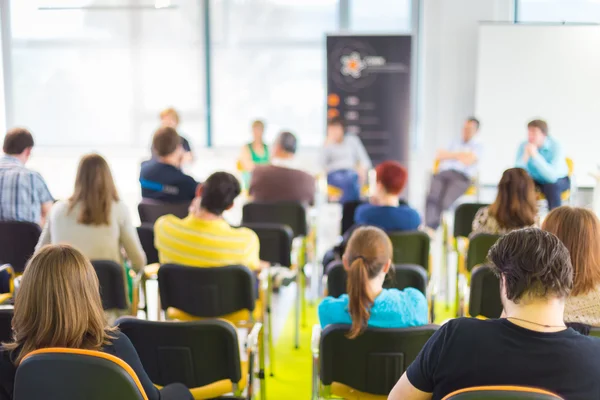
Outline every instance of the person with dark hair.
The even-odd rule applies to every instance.
[[[505,171],[498,185],[498,191],[496,199],[493,204],[488,207],[482,207],[477,213],[472,224],[472,231],[471,236],[481,233],[494,234],[503,234],[516,229],[537,225],[538,221],[537,210],[537,202],[535,188],[533,181],[526,171],[520,168],[512,168]]]
[[[357,201],[360,197],[360,185],[366,181],[368,171],[372,165],[370,158],[359,137],[353,134],[346,134],[344,124],[342,119],[338,117],[334,117],[327,122],[327,136],[322,156],[322,163],[327,175],[327,184],[342,190],[342,197],[338,200],[342,203],[352,201]]]
[[[584,336],[565,326],[564,319],[565,302],[573,287],[573,269],[568,249],[555,235],[535,228],[526,228],[505,234],[490,250],[488,257],[500,281],[500,290],[505,318],[485,320],[470,318],[458,318],[445,323],[430,339],[390,393],[389,400],[438,400],[459,389],[477,386],[503,385],[535,387],[548,390],[566,399],[573,400],[597,399],[600,394],[600,339]]]
[[[478,172],[478,165],[482,155],[483,146],[476,136],[480,126],[479,120],[471,116],[465,121],[461,138],[451,143],[447,150],[439,150],[436,157],[437,170],[431,181],[430,188],[426,199],[425,220],[426,226],[433,230],[439,228],[442,213],[450,207],[458,198],[464,194],[471,185]]]
[[[192,203],[189,216],[181,220],[172,214],[159,218],[155,224],[155,246],[158,251],[160,263],[174,263],[187,266],[210,267],[233,265],[244,265],[251,269],[256,270],[262,268],[262,264],[259,259],[259,241],[257,235],[251,230],[247,228],[233,228],[224,219],[222,214],[233,207],[234,201],[241,192],[240,184],[234,175],[224,172],[215,172],[203,184],[198,186],[196,197]]]
[[[307,204],[312,204],[314,201],[316,186],[314,177],[307,173],[298,169],[294,162],[294,158],[297,148],[297,138],[290,132],[285,131],[280,133],[273,146],[271,165],[260,165],[255,167],[249,189],[249,194],[253,200],[264,202],[291,201]]]
[[[159,115],[162,128],[163,127],[170,127],[174,129],[179,133],[178,128],[180,124],[180,117],[178,112],[174,108],[170,107],[161,111]],[[194,156],[189,141],[185,137],[180,134],[180,138],[182,146],[184,152],[182,157],[181,164],[184,165],[192,163],[194,159]],[[154,146],[152,149],[152,154],[154,154]]]
[[[392,265],[393,250],[391,241],[385,232],[375,227],[360,227],[352,235],[343,257],[343,263],[348,275],[348,294],[343,295],[338,298],[326,297],[318,307],[319,320],[322,327],[332,324],[352,324],[348,337],[355,338],[362,333],[367,326],[383,328],[400,328],[427,324],[428,318],[428,305],[425,296],[418,290],[414,288],[407,288],[401,291],[397,289],[383,289],[383,282]]]
[[[376,182],[375,193],[370,199],[369,204],[363,204],[357,207],[354,218],[355,224],[376,226],[388,232],[395,231],[404,231],[417,230],[421,223],[421,219],[417,211],[405,204],[399,204],[399,197],[407,183],[408,173],[406,169],[399,163],[395,161],[386,161],[376,166]]]
[[[547,200],[549,210],[559,207],[562,203],[561,194],[570,188],[569,170],[564,152],[559,143],[553,138],[549,136],[548,124],[542,120],[537,119],[528,123],[528,141],[521,144],[518,150],[516,161],[516,166],[524,169],[530,174],[534,181],[537,188],[543,193]]]
[[[194,198],[198,184],[195,179],[182,172],[181,165],[184,154],[184,150],[181,143],[181,138],[173,127],[161,127],[155,133],[153,137],[153,150],[154,158],[143,163],[140,172],[140,182],[142,190],[142,198],[171,203],[180,203],[189,202]]]
[[[7,132],[3,145],[4,156],[0,160],[0,216],[0,220],[26,221],[44,226],[46,218],[53,204],[54,200],[44,180],[40,174],[25,167],[30,157],[34,142],[31,132],[23,128],[13,128]]]

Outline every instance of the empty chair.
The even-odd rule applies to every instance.
[[[444,400],[563,400],[563,398],[557,395],[545,390],[534,388],[515,386],[482,386],[458,390],[444,397]]]
[[[0,306],[0,343],[7,343],[12,341],[12,319],[14,314],[14,310],[13,306],[9,306],[5,305],[6,306]]]
[[[480,209],[490,205],[483,203],[464,203],[457,206],[454,215],[454,222],[453,237],[455,240],[459,238],[468,238],[472,231],[472,226],[475,216]]]
[[[390,271],[384,283],[384,288],[395,288],[402,290],[408,287],[412,287],[417,289],[426,295],[427,283],[427,273],[425,269],[419,265],[403,264],[393,265],[393,271]],[[343,294],[347,293],[347,274],[341,262],[331,265],[328,269],[327,288],[329,296],[338,297]]]
[[[500,295],[500,283],[498,278],[490,265],[481,265],[474,268],[471,275],[471,280],[469,302],[469,315],[475,317],[482,316],[488,318],[500,318],[503,308]]]
[[[113,261],[107,260],[93,260],[91,262],[97,274],[100,286],[100,293],[104,310],[127,310],[129,308],[125,277],[125,268]],[[131,314],[135,315],[137,311],[137,294],[138,286],[134,281],[133,290],[133,301],[131,305]]]
[[[146,255],[148,265],[149,264],[154,264],[159,262],[158,252],[154,244],[154,233],[153,224],[145,223],[138,227],[137,228],[137,232],[143,249]]]
[[[147,223],[154,224],[159,217],[171,214],[176,216],[179,218],[185,218],[188,214],[190,204],[189,202],[179,203],[165,203],[148,199],[143,199],[141,203],[138,206],[138,211],[141,223]]]
[[[428,325],[414,328],[392,329],[368,328],[360,335],[354,339],[346,338],[350,326],[344,325],[330,325],[323,330],[318,338],[318,329],[313,330],[313,350],[320,349],[313,355],[315,362],[313,369],[313,398],[329,398],[337,396],[347,399],[372,398],[366,396],[371,395],[387,396],[400,377],[415,359],[426,342],[439,328],[435,325]]]
[[[222,320],[214,320],[172,323],[168,322],[153,322],[127,317],[118,320],[120,330],[131,340],[150,379],[156,385],[163,386],[176,382],[184,383],[190,390],[196,399],[216,398],[231,393],[240,397],[245,389],[249,389],[246,398],[252,399],[253,361],[256,356],[260,324],[256,325],[249,335],[246,345],[247,352],[241,357],[236,328],[230,323]],[[260,393],[264,393],[263,386]]]
[[[95,400],[117,399],[138,400],[148,400],[140,381],[131,367],[117,357],[102,352],[76,349],[56,348],[47,348],[34,351],[25,356],[17,369],[14,388],[14,400],[74,400],[78,399]]]
[[[246,223],[242,226],[249,228],[257,234],[260,244],[260,252],[259,254],[260,260],[265,261],[273,265],[288,267],[292,265],[291,255],[292,251],[293,231],[289,226],[273,223]]]
[[[356,209],[361,205],[366,203],[363,201],[357,200],[359,201],[349,201],[343,204],[342,207],[341,233],[343,234],[349,230],[354,224],[354,217]]]
[[[430,240],[429,235],[424,232],[418,231],[411,231],[407,232],[394,232],[388,233],[393,245],[394,253],[393,262],[396,264],[413,264],[422,266],[425,270],[429,271],[429,262]]]
[[[295,238],[308,235],[308,226],[305,207],[302,204],[294,202],[280,202],[274,203],[252,202],[244,205],[243,210],[242,222],[244,225],[250,223],[270,223],[286,225],[291,228]]]
[[[27,262],[34,252],[40,236],[41,232],[39,225],[33,223],[20,221],[0,221],[0,264],[10,264],[16,274],[21,274],[24,270]]]
[[[475,266],[485,263],[488,252],[493,245],[497,242],[501,235],[482,234],[478,234],[471,238],[469,243],[466,260],[466,271],[470,273]]]

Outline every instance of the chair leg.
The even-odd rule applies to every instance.
[[[266,384],[265,373],[266,369],[265,356],[265,333],[264,328],[260,331],[259,340],[259,375],[258,375],[260,383],[260,396],[261,400],[266,400]],[[270,331],[268,335],[271,335]]]
[[[296,293],[295,316],[295,348],[298,349],[299,347],[300,322],[301,294],[302,289],[301,288],[301,273],[298,269],[296,276],[296,287],[297,293]]]
[[[301,286],[302,284],[301,293],[301,299],[301,324],[302,328],[306,328],[307,326],[307,319],[306,290],[306,280],[307,282],[306,276],[303,271],[303,269],[302,268],[300,272],[301,276]]]
[[[272,278],[269,274],[267,291],[266,308],[267,325],[268,341],[269,367],[270,372],[270,376],[274,376],[275,366],[275,354],[273,342],[272,312]]]

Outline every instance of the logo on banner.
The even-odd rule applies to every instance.
[[[371,66],[382,66],[386,64],[385,58],[377,56],[367,56],[362,59],[358,52],[353,52],[349,55],[343,56],[340,58],[341,66],[342,64],[341,73],[345,76],[350,76],[356,79],[360,78],[364,70]]]

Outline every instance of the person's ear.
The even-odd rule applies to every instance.
[[[203,187],[203,185],[202,184],[198,184],[198,185],[196,189],[196,197],[198,198],[202,197]]]
[[[390,260],[388,260],[388,261],[384,266],[382,270],[384,274],[387,274],[389,271],[392,265],[392,261]]]

